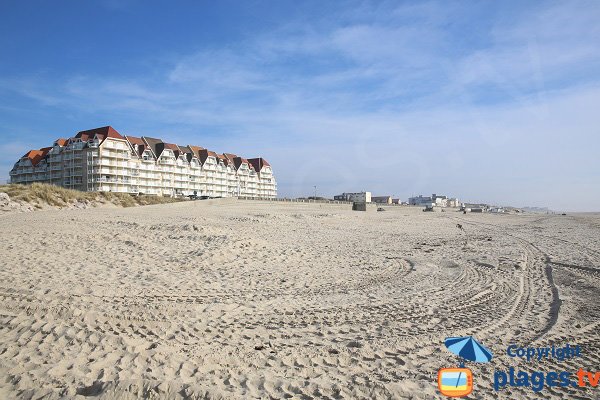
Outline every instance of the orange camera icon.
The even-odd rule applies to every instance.
[[[463,397],[469,395],[473,389],[473,376],[471,370],[467,368],[443,368],[438,371],[438,388],[441,394],[450,397]]]

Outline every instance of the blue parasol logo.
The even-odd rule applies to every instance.
[[[476,362],[486,363],[490,361],[493,356],[490,350],[489,350],[481,344],[472,336],[466,336],[462,337],[450,337],[445,339],[445,345],[450,351],[466,360]]]
[[[438,387],[441,393],[450,397],[464,397],[471,393],[473,386],[473,375],[471,370],[464,367],[464,360],[485,363],[490,361],[493,356],[491,351],[478,342],[473,336],[465,336],[463,337],[452,337],[446,338],[444,342],[446,347],[452,352],[462,358],[461,364],[459,368],[443,368],[438,371]]]

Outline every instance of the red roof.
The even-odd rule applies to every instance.
[[[169,149],[172,151],[173,151],[175,158],[177,159],[182,152],[178,145],[174,144],[166,143],[164,143],[164,147],[165,149]]]
[[[63,147],[67,144],[68,140],[69,139],[67,139],[60,138],[55,141],[55,144],[57,144],[62,147]]]
[[[86,141],[90,140],[94,138],[94,136],[98,136],[101,143],[108,137],[120,139],[124,139],[125,138],[121,135],[114,129],[110,126],[102,127],[84,131],[77,132],[76,138],[80,138],[82,141]]]
[[[165,148],[169,149],[173,151],[180,151],[180,150],[177,144],[164,143]]]
[[[135,150],[136,144],[137,146],[137,152],[138,156],[142,156],[144,152],[147,148],[147,146],[143,139],[138,137],[129,136],[125,136],[126,139]]]
[[[137,137],[129,136],[125,136],[126,139],[133,145],[133,144],[137,144],[139,146],[145,146],[145,143],[141,138]]]
[[[200,151],[204,150],[203,148],[199,146],[190,145],[187,147],[189,147],[197,158],[200,159]]]
[[[229,159],[226,156],[221,154],[217,154],[217,157],[226,165],[230,164],[229,163]]]
[[[47,147],[39,150],[31,150],[26,153],[22,158],[29,158],[33,166],[37,165],[48,153],[52,148],[51,147]]]
[[[228,159],[231,163],[233,163],[235,158],[237,157],[237,155],[230,153],[223,153]]]

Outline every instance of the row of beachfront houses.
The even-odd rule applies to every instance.
[[[393,198],[390,196],[373,196],[371,191],[364,191],[362,192],[345,192],[339,195],[334,195],[334,200],[338,201],[359,202],[369,203],[384,204],[402,204],[401,200],[397,198]]]
[[[16,162],[10,173],[10,183],[25,183],[42,182],[83,191],[98,191],[153,195],[171,196],[196,194],[200,196],[221,197],[242,196],[262,198],[275,198],[277,194],[277,185],[271,165],[263,158],[248,159],[229,153],[218,154],[202,147],[191,145],[176,145],[153,138],[122,135],[109,126],[79,132],[73,138],[56,140],[52,146],[28,152]]]
[[[462,204],[457,198],[450,198],[444,195],[433,194],[430,196],[425,196],[421,195],[409,198],[408,203],[401,202],[401,199],[390,196],[373,196],[371,192],[367,191],[351,193],[344,193],[334,196],[334,200],[373,203],[386,205],[396,204],[400,205],[404,204],[428,207],[448,207],[457,208],[462,206]]]
[[[444,195],[433,194],[430,196],[425,196],[421,195],[408,198],[408,204],[411,205],[430,207],[446,207],[457,208],[462,206],[462,203],[456,198],[450,198]]]

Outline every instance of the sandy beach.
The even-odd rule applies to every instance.
[[[424,399],[441,398],[436,386],[439,368],[458,366],[458,359],[443,346],[445,337],[473,335],[495,354],[490,364],[467,363],[475,376],[473,398],[534,398],[532,388],[506,387],[495,393],[492,382],[494,370],[557,371],[597,370],[600,357],[600,214],[547,215],[502,215],[422,212],[420,208],[388,207],[386,212],[352,212],[349,206],[228,200],[211,200],[128,208],[98,208],[1,214],[0,220],[0,398],[171,398]],[[531,362],[507,356],[506,349],[511,344],[540,347],[566,343],[583,347],[581,357],[560,361],[553,359]],[[542,398],[590,399],[599,397],[600,388],[546,387]]]

